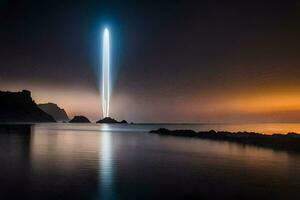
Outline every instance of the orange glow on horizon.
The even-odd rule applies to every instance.
[[[245,97],[240,99],[234,100],[230,102],[229,109],[231,109],[234,111],[256,113],[262,112],[281,111],[285,111],[300,110],[300,95],[297,94],[293,95],[283,95],[275,94],[267,95],[269,94],[265,95],[249,97]]]
[[[300,89],[288,87],[286,89],[280,88],[266,89],[264,92],[262,86],[256,90],[236,90],[206,93],[202,93],[201,96],[190,94],[179,96],[153,96],[138,98],[137,97],[119,93],[112,98],[112,117],[119,119],[125,119],[129,121],[140,122],[237,122],[266,122],[278,121],[291,122],[300,121]],[[43,87],[32,85],[15,85],[3,85],[1,90],[19,91],[25,88],[31,90],[33,99],[38,103],[43,103],[52,102],[65,109],[70,118],[76,115],[86,115],[91,121],[95,121],[101,118],[101,97],[98,91],[91,89],[79,88]]]

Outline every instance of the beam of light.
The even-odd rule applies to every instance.
[[[103,34],[103,39],[102,58],[102,103],[103,117],[109,117],[110,91],[110,44],[109,31],[106,27]]]

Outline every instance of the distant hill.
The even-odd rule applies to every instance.
[[[60,108],[57,104],[51,103],[46,103],[42,104],[38,104],[38,107],[44,111],[45,112],[49,114],[57,121],[69,121],[69,118],[67,114],[64,109]]]
[[[73,116],[75,117],[68,122],[73,123],[90,123],[90,121],[87,117],[83,116]]]
[[[50,115],[46,113],[38,107],[36,103],[32,100],[31,96],[31,92],[26,90],[22,90],[24,91],[18,92],[0,91],[0,122],[55,122],[55,119]]]

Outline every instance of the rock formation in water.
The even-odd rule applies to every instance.
[[[166,136],[173,136],[188,137],[213,140],[226,141],[238,143],[245,145],[253,145],[262,147],[271,148],[278,150],[284,150],[294,152],[300,152],[300,134],[295,133],[279,134],[266,135],[264,134],[252,132],[237,132],[215,131],[213,130],[209,131],[202,131],[198,132],[191,130],[170,130],[163,128],[158,129],[150,131],[150,133]]]
[[[73,116],[75,117],[68,122],[71,123],[90,123],[90,121],[87,117],[83,116]]]
[[[63,108],[58,107],[58,105],[53,103],[45,103],[43,104],[38,104],[39,108],[43,110],[45,112],[49,114],[54,117],[56,121],[69,121],[69,118],[67,114]]]
[[[18,92],[0,91],[0,122],[55,122],[55,119],[50,115],[46,113],[38,107],[36,103],[32,100],[31,93],[30,91],[24,90],[20,92]]]
[[[118,121],[110,117],[106,117],[104,118],[99,120],[95,123],[103,123],[114,124],[118,123],[123,124],[127,124],[127,121],[126,120]]]

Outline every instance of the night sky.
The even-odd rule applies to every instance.
[[[219,1],[148,1],[87,1],[27,1],[1,0],[0,5],[0,89],[16,91],[24,89],[31,89],[33,97],[38,103],[53,102],[66,109],[70,116],[81,114],[95,120],[102,116],[99,87],[101,56],[101,34],[105,26],[110,29],[112,42],[113,91],[111,106],[111,117],[138,122],[289,122],[300,121],[300,4],[295,1]]]

